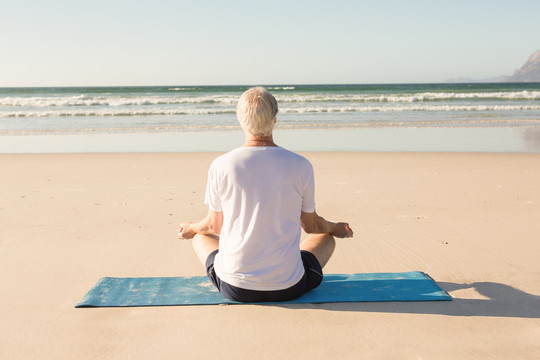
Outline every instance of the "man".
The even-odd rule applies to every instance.
[[[245,145],[214,159],[209,171],[205,202],[209,207],[208,215],[197,223],[182,223],[179,233],[179,239],[193,239],[193,247],[199,259],[206,267],[208,276],[212,282],[227,299],[243,302],[270,302],[291,300],[318,286],[322,280],[322,269],[330,258],[335,248],[335,238],[352,237],[353,233],[347,223],[335,223],[327,221],[315,212],[313,169],[308,160],[275,144],[272,135],[278,109],[276,99],[262,87],[255,87],[243,93],[237,105],[237,116],[245,135]],[[310,235],[301,244],[301,228]]]

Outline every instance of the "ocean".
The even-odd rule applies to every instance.
[[[480,144],[479,148],[458,146],[455,151],[503,151],[540,152],[537,145],[540,137],[540,83],[490,83],[486,84],[402,84],[362,85],[271,85],[265,86],[278,99],[279,111],[276,132],[284,134],[283,139],[291,138],[293,146],[300,138],[312,135],[319,141],[332,134],[339,138],[330,141],[328,146],[314,147],[314,150],[393,151],[393,148],[357,147],[367,143],[403,142],[433,141],[433,137],[462,139],[471,137],[470,144]],[[237,141],[239,128],[235,114],[236,101],[249,86],[153,86],[149,87],[94,87],[0,88],[0,152],[47,152],[48,144],[42,148],[28,147],[27,143],[55,143],[59,151],[140,151],[176,151],[175,147],[163,149],[163,142],[178,139],[200,145],[194,151],[222,151],[233,145],[200,147],[203,132],[215,141],[229,139],[233,143]],[[488,147],[482,149],[482,142],[489,141],[493,136],[506,139],[513,146],[499,145],[500,149]],[[115,139],[124,145],[117,148],[106,143],[114,143]],[[429,146],[423,150],[421,146],[410,151],[433,151]],[[398,147],[396,151],[408,151],[408,146]],[[96,136],[103,140],[104,147],[100,147]],[[137,147],[145,138],[149,140],[144,146]],[[153,142],[160,146],[153,148],[147,145]],[[128,146],[130,136],[134,143]],[[179,151],[191,151],[189,147]]]

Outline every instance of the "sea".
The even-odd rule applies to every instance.
[[[471,83],[467,84],[376,84],[308,85],[263,85],[278,100],[279,110],[275,136],[277,143],[298,151],[472,151],[540,153],[540,83]],[[226,151],[241,144],[243,137],[235,115],[236,104],[240,95],[251,86],[151,86],[147,87],[68,87],[0,88],[0,153],[94,152]]]

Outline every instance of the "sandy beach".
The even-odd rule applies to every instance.
[[[0,298],[0,359],[458,359],[540,359],[540,154],[303,152],[315,167],[317,211],[328,220],[348,221],[355,232],[354,238],[340,240],[335,253],[325,269],[326,273],[425,271],[455,299],[449,302],[308,304],[267,306],[249,305],[78,309],[73,307],[102,276],[188,276],[205,274],[188,242],[176,238],[179,222],[199,220],[207,211],[203,201],[207,170],[216,153],[80,154],[0,155],[0,277],[3,288]]]

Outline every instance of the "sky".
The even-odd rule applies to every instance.
[[[233,0],[85,0],[0,0],[0,87],[35,86],[134,86],[157,85],[211,85],[379,83],[432,83],[460,77],[482,79],[511,74],[524,63],[531,54],[540,48],[540,0],[489,1],[471,0],[390,0],[386,1],[340,0],[237,1]]]

